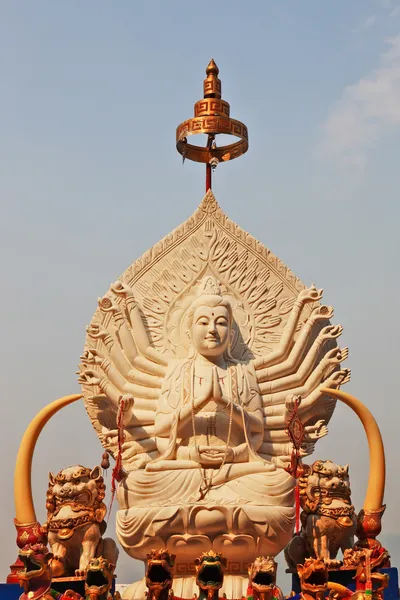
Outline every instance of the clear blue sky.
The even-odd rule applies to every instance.
[[[251,148],[245,157],[217,169],[214,186],[217,199],[228,215],[272,249],[306,283],[325,288],[325,302],[336,307],[335,321],[346,328],[341,343],[350,345],[352,381],[347,387],[370,407],[381,425],[388,456],[387,511],[384,518],[385,540],[396,564],[400,564],[400,523],[396,512],[400,489],[398,450],[400,412],[398,403],[399,335],[399,246],[400,2],[379,0],[230,1],[220,2],[71,0],[67,2],[15,0],[0,3],[0,125],[1,258],[2,514],[0,521],[0,576],[4,578],[15,557],[12,486],[15,456],[24,428],[41,407],[57,397],[80,390],[74,373],[97,299],[133,260],[192,213],[204,194],[204,171],[199,165],[182,162],[173,145],[176,125],[192,115],[193,103],[201,97],[205,66],[213,55],[220,68],[224,98],[231,103],[231,115],[248,124]],[[38,516],[43,520],[48,471],[79,462],[89,466],[99,463],[102,451],[81,404],[67,408],[50,422],[40,439],[32,470]],[[330,424],[330,435],[319,444],[315,457],[351,463],[353,499],[360,509],[367,480],[367,447],[361,426],[350,412],[340,406]],[[141,573],[138,565],[121,555],[118,580],[131,582]],[[108,532],[115,530],[111,517]]]

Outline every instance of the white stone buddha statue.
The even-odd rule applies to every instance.
[[[287,433],[286,399],[301,395],[299,412],[306,430],[301,453],[310,455],[318,438],[324,434],[335,403],[321,395],[322,387],[338,387],[349,379],[349,370],[340,370],[340,362],[347,357],[347,349],[339,350],[334,341],[343,329],[329,324],[332,308],[318,305],[322,291],[296,283],[288,270],[277,269],[270,252],[254,254],[254,243],[224,216],[210,191],[192,218],[167,238],[110,288],[110,293],[99,301],[99,308],[88,330],[87,344],[82,359],[80,377],[89,414],[102,442],[115,456],[120,451],[126,476],[118,488],[117,535],[124,548],[133,557],[144,560],[153,547],[165,547],[176,556],[177,576],[191,576],[196,556],[211,549],[224,554],[228,560],[227,573],[247,576],[247,564],[260,555],[277,555],[293,535],[295,479],[286,471],[293,447]],[[117,413],[123,403],[124,440],[118,447]]]

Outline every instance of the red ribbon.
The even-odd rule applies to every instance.
[[[285,432],[289,437],[292,444],[291,463],[289,467],[285,468],[285,470],[297,479],[300,475],[301,468],[299,466],[301,461],[300,458],[300,451],[304,436],[305,431],[298,414],[298,408],[300,404],[300,399],[297,399],[287,419]]]
[[[123,425],[123,421],[124,405],[125,403],[122,397],[119,402],[119,406],[117,415],[118,447],[115,463],[114,467],[112,471],[111,490],[111,498],[109,506],[108,516],[110,515],[113,502],[115,497],[116,489],[116,482],[120,481],[122,477],[122,445],[125,439],[125,435]]]
[[[295,490],[295,522],[296,534],[298,534],[300,530],[300,490],[298,485],[296,485]]]

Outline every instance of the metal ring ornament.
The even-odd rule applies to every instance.
[[[222,115],[217,115],[213,116],[204,116],[191,118],[182,123],[177,127],[176,134],[176,146],[179,153],[186,159],[203,163],[209,163],[212,158],[216,158],[220,162],[224,162],[235,159],[245,153],[248,149],[248,131],[246,126],[241,122]],[[241,138],[237,142],[220,147],[202,147],[187,143],[187,135],[205,134],[210,136],[214,136],[219,134],[232,135]]]

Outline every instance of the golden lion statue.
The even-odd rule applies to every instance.
[[[285,550],[285,557],[290,570],[294,571],[297,564],[303,564],[307,557],[319,558],[325,561],[330,568],[340,566],[340,561],[335,560],[339,550],[344,551],[353,547],[357,521],[354,508],[351,503],[351,494],[348,471],[348,465],[342,467],[330,461],[324,461],[318,460],[310,466],[306,466],[306,471],[298,481],[300,489],[300,500],[302,511],[301,517],[302,527],[300,533],[292,538]]]
[[[114,575],[115,565],[111,563],[103,557],[98,557],[90,560],[86,569],[85,578],[85,597],[91,600],[96,599],[100,600],[104,599],[107,600],[111,596],[110,592]]]
[[[152,549],[147,555],[147,567],[145,576],[146,584],[148,591],[146,598],[149,600],[167,600],[172,595],[173,570],[175,558],[175,555],[171,554],[165,549]]]
[[[281,590],[276,586],[277,568],[277,564],[272,556],[266,557],[257,557],[254,562],[249,565],[248,572],[249,577],[248,594],[252,596],[254,600],[275,600],[283,597]]]
[[[298,564],[296,569],[300,580],[301,596],[302,600],[323,600],[328,590],[328,572],[327,567],[324,561],[318,558],[307,558],[303,564]]]
[[[112,583],[113,582],[115,566],[106,559],[102,557],[92,558],[89,562],[85,572],[85,594],[84,598],[78,593],[70,589],[66,591],[60,600],[65,600],[68,598],[72,600],[121,600],[120,592],[115,592],[113,596],[111,593]]]
[[[46,506],[48,512],[45,527],[48,533],[48,540],[54,557],[52,561],[52,574],[57,577],[69,575],[83,576],[91,559],[102,556],[115,566],[118,556],[118,550],[114,540],[102,537],[106,529],[104,518],[107,510],[103,501],[105,494],[105,487],[99,466],[91,469],[79,465],[63,469],[57,475],[49,474],[49,483]]]
[[[218,600],[219,596],[219,590],[223,587],[224,573],[227,563],[227,559],[220,554],[212,550],[203,553],[200,557],[195,559],[196,583],[199,589],[198,600]]]

